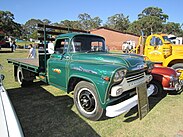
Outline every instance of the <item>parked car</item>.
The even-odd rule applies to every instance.
[[[3,80],[5,77],[4,75],[0,74],[0,136],[3,137],[23,137],[24,135],[18,119],[11,102],[8,96],[7,92],[4,87],[3,84]]]
[[[175,92],[175,91],[177,92],[181,90],[182,88],[183,82],[179,78],[180,75],[173,69],[168,67],[165,67],[158,65],[155,64],[154,68],[151,73],[153,77],[152,81],[149,83],[154,85],[154,91],[152,95],[157,96],[162,95],[166,93],[165,91],[171,92]]]
[[[169,67],[163,67],[162,64],[157,64],[159,63],[155,64],[154,63],[154,67],[151,72],[152,77],[153,77],[149,84],[153,85],[154,87],[154,92],[150,95],[153,96],[162,96],[166,94],[167,92],[171,93],[175,93],[181,91],[183,87],[183,79],[181,78],[180,78],[182,73],[180,73],[174,69]],[[150,61],[148,57],[147,56],[137,55],[140,57],[144,58],[145,59],[143,60]],[[130,54],[128,55],[132,55],[134,54]]]

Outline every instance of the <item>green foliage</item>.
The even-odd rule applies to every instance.
[[[26,25],[23,25],[23,27],[25,31],[26,35],[27,33],[28,38],[30,38],[33,32],[34,33],[36,29],[37,31],[37,25],[38,23],[42,23],[44,22],[38,19],[31,19],[29,20],[24,24]]]
[[[168,22],[167,24],[163,24],[163,32],[170,34],[173,34],[177,36],[183,36],[183,31],[182,31],[180,23]]]
[[[20,24],[15,22],[14,21],[14,14],[13,14],[9,11],[0,11],[0,30],[2,30],[6,35],[11,36],[18,37],[22,35],[22,28]]]
[[[145,32],[144,33],[144,35],[150,35],[152,33],[162,32],[165,33],[172,33],[178,36],[182,36],[183,34],[181,27],[182,26],[178,23],[169,23],[171,22],[166,23],[169,17],[167,14],[163,13],[163,10],[161,8],[155,7],[147,7],[149,8],[145,8],[138,16],[138,20],[130,24],[127,31],[133,33],[140,35],[141,35],[141,31]]]
[[[108,17],[107,22],[102,24],[106,27],[119,31],[132,33],[136,34],[141,35],[141,31],[144,31],[144,35],[148,35],[152,33],[162,32],[167,33],[171,33],[177,36],[183,36],[182,24],[171,22],[166,23],[169,17],[168,15],[164,13],[162,9],[157,7],[147,7],[139,14],[138,15],[138,20],[133,21],[135,22],[130,23],[129,18],[129,16],[125,16],[123,13],[113,15],[113,16]],[[61,26],[63,27],[76,29],[83,30],[88,30],[95,29],[101,26],[102,22],[103,21],[99,18],[101,17],[96,17],[92,18],[89,14],[85,13],[81,14],[78,15],[78,20],[62,20],[58,23],[59,22],[52,23],[50,20],[46,19],[41,20],[39,19],[32,19],[28,20],[25,24],[20,24],[15,22],[14,20],[14,16],[11,12],[7,11],[0,11],[0,30],[3,30],[6,34],[7,35],[17,37],[24,39],[28,39],[30,38],[37,39],[37,24],[39,23],[43,23],[49,25]]]
[[[126,17],[122,14],[116,14],[110,17],[108,17],[108,22],[107,20],[106,26],[112,29],[119,30],[120,31],[124,31],[128,29],[126,28],[128,28],[130,23],[129,18],[129,16],[126,16]]]
[[[60,25],[63,27],[75,29],[82,29],[81,25],[79,21],[72,21],[68,20],[64,20],[60,22]],[[58,23],[58,25],[59,25],[59,24]]]
[[[131,24],[128,29],[128,32],[134,33],[140,35],[141,35],[141,31],[145,32],[144,33],[144,35],[151,35],[149,34],[154,33],[161,32],[162,24],[163,26],[161,19],[155,16],[147,16],[145,17],[144,17],[136,21],[135,21],[132,23]]]
[[[37,33],[37,24],[44,24],[48,25],[51,24],[51,21],[47,19],[43,19],[42,21],[39,19],[32,19],[28,20],[25,24],[26,25],[23,25],[25,35],[27,36],[27,40],[29,38],[37,39],[38,38]]]
[[[51,21],[47,19],[43,19],[42,22],[47,25],[51,24]]]
[[[90,30],[101,26],[101,24],[102,20],[98,17],[91,18],[91,16],[89,14],[85,13],[81,14],[78,15],[80,16],[78,16],[81,27],[83,30]]]
[[[164,22],[166,22],[166,20],[167,20],[169,16],[168,15],[163,13],[162,9],[157,7],[147,7],[149,8],[145,8],[142,12],[142,14],[141,12],[138,16],[139,19],[149,16],[155,16],[159,18]]]

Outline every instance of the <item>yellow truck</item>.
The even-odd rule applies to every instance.
[[[139,39],[139,43],[136,48],[136,53],[139,54],[144,55],[150,59],[152,61],[163,66],[167,67],[171,67],[178,71],[179,72],[181,76],[180,79],[183,79],[183,73],[180,72],[183,72],[183,45],[176,45],[172,43],[167,34],[153,34],[146,37],[142,36]]]

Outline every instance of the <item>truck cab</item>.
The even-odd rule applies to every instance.
[[[147,37],[145,44],[145,48],[144,53],[151,61],[158,62],[163,62],[166,58],[170,56],[172,52],[171,42],[166,35],[160,34],[162,35],[157,34],[159,35],[153,34],[155,35],[151,35]]]
[[[161,63],[163,67],[171,67],[179,72],[182,72],[183,68],[183,46],[181,45],[174,45],[168,37],[168,35],[166,34],[153,34],[151,35],[146,37],[142,37],[142,35],[139,39],[139,44],[136,49],[136,54],[141,53],[146,56],[153,62],[157,63]],[[181,79],[183,78],[181,77],[180,77]]]

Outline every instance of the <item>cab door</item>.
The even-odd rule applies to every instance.
[[[149,43],[145,45],[145,54],[151,61],[156,62],[163,62],[164,58],[163,51],[163,43],[162,41],[159,37],[153,36],[149,39]]]
[[[48,61],[48,78],[49,84],[53,85],[62,89],[66,89],[67,85],[68,75],[68,68],[70,60],[69,55],[67,51],[68,51],[69,39],[60,39],[56,41],[54,49],[54,53],[53,53]]]

